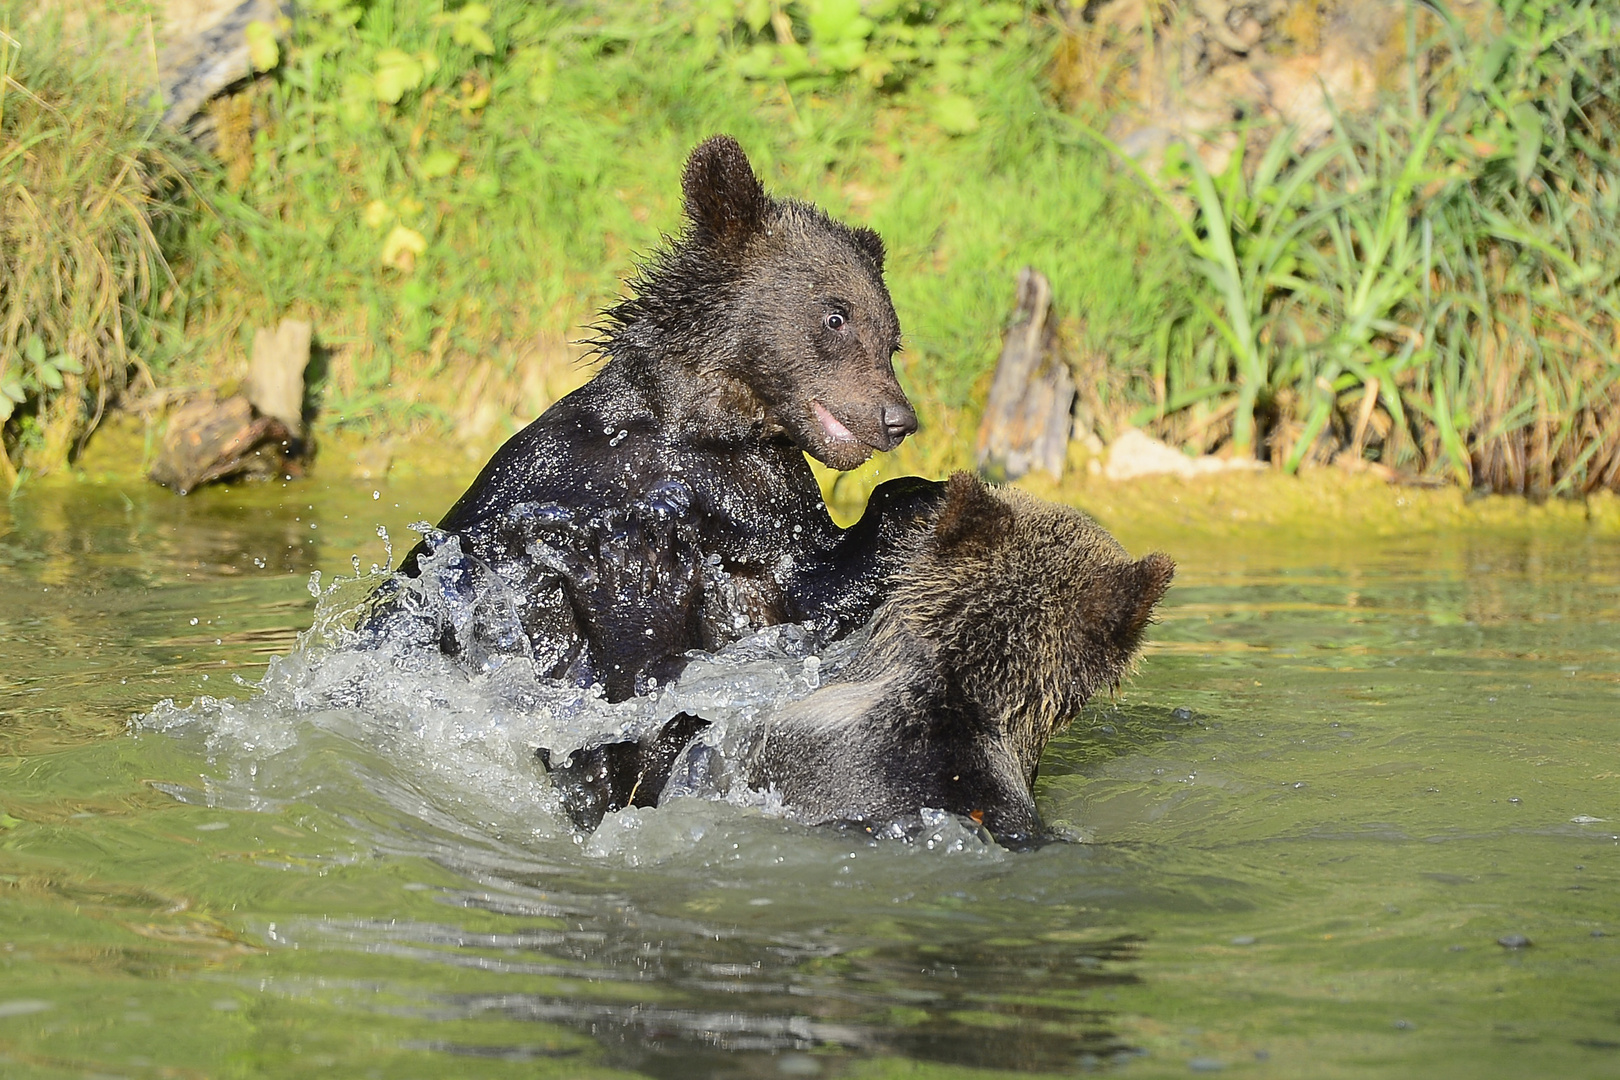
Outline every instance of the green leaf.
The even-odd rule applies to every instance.
[[[529,75],[526,86],[527,96],[532,104],[544,105],[549,102],[558,66],[558,57],[552,49],[541,47],[527,47],[519,52],[514,59],[514,64],[519,71],[527,71]]]
[[[43,342],[38,334],[31,334],[26,340],[24,347],[24,353],[30,363],[37,366],[43,363],[45,358],[45,350]]]
[[[764,78],[770,75],[775,62],[775,52],[769,45],[757,44],[747,51],[739,54],[734,58],[733,65],[738,74],[746,78]]]
[[[19,380],[11,379],[0,384],[0,396],[4,397],[8,403],[21,404],[25,403],[27,395],[25,389]]]
[[[360,72],[350,72],[345,74],[338,115],[349,128],[358,128],[375,121],[375,78]]]
[[[871,21],[862,16],[859,0],[819,0],[810,10],[807,20],[813,42],[824,47],[842,42],[863,40],[871,33],[873,26]]]
[[[84,369],[81,363],[75,358],[69,354],[63,353],[51,358],[47,363],[51,366],[60,371],[75,374],[82,374]]]
[[[429,151],[422,156],[418,164],[418,170],[423,178],[431,180],[441,178],[450,175],[460,163],[460,154],[447,149],[440,148]]]
[[[55,368],[42,363],[38,368],[38,375],[40,382],[50,389],[59,390],[63,388],[64,383],[61,373]]]
[[[1480,58],[1472,73],[1475,90],[1482,90],[1494,81],[1516,44],[1511,36],[1504,34],[1491,43]]]
[[[451,27],[451,38],[457,43],[472,48],[475,52],[486,55],[495,52],[495,45],[486,28],[490,18],[490,9],[482,3],[470,3],[453,14],[436,17],[434,21],[441,24],[448,22]]]
[[[385,238],[379,256],[380,260],[383,264],[409,274],[414,269],[416,257],[426,252],[427,243],[422,234],[403,225],[395,225]]]
[[[379,101],[389,104],[397,104],[406,92],[416,89],[421,84],[424,74],[424,67],[420,60],[398,49],[385,49],[377,54],[373,77],[374,96]]]
[[[429,309],[436,299],[435,291],[428,283],[413,280],[405,285],[400,292],[400,307],[409,313],[417,313]]]
[[[841,71],[852,71],[861,66],[866,51],[864,40],[856,38],[820,47],[820,58],[830,66]]]
[[[968,97],[960,94],[950,94],[937,99],[933,107],[934,119],[945,132],[952,135],[966,135],[978,130],[980,123],[974,104]]]
[[[1522,101],[1512,112],[1515,143],[1515,168],[1520,184],[1527,182],[1536,165],[1542,147],[1544,132],[1541,114],[1534,104]]]
[[[280,50],[274,31],[270,25],[260,20],[252,20],[243,28],[248,50],[250,63],[254,71],[261,72],[270,71],[278,65],[280,60]]]
[[[744,0],[741,9],[742,18],[751,32],[756,34],[760,33],[770,20],[771,14],[771,7],[770,0]]]

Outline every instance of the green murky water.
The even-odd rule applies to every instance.
[[[525,827],[512,776],[486,777],[457,756],[303,720],[282,725],[250,686],[311,620],[307,575],[384,558],[374,529],[437,515],[454,491],[398,486],[378,492],[310,487],[205,492],[187,501],[143,488],[34,488],[0,512],[0,1074],[7,1076],[968,1076],[996,1070],[1052,1074],[1455,1077],[1620,1074],[1620,550],[1581,532],[1435,535],[1390,542],[1157,537],[1182,565],[1140,675],[1118,702],[1095,704],[1048,753],[1040,787],[1044,813],[1090,841],[1010,855],[943,828],[937,845],[874,845],[714,803],[652,811],[597,845]],[[204,727],[203,693],[257,709],[252,727],[129,734],[129,719],[167,697]],[[275,752],[220,747],[235,738],[282,737]]]

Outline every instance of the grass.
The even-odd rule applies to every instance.
[[[15,486],[18,467],[44,469],[62,464],[96,420],[129,389],[132,378],[150,386],[165,345],[164,325],[184,302],[171,265],[193,204],[187,178],[199,168],[193,151],[157,127],[154,112],[128,102],[137,89],[112,70],[90,63],[62,45],[51,25],[38,22],[19,28],[0,6],[0,425],[0,484]]]
[[[1409,93],[1393,96],[1372,116],[1340,117],[1328,145],[1308,154],[1292,152],[1290,131],[1253,133],[1258,164],[1237,158],[1221,178],[1211,178],[1195,159],[1183,166],[1194,209],[1182,218],[1182,245],[1205,278],[1204,308],[1215,331],[1193,363],[1172,368],[1160,429],[1195,449],[1217,448],[1266,457],[1291,472],[1307,461],[1369,458],[1404,472],[1448,477],[1465,486],[1530,495],[1579,494],[1620,484],[1620,366],[1615,359],[1616,240],[1620,240],[1620,163],[1614,131],[1620,76],[1619,5],[1532,0],[1488,11],[1478,26],[1434,19],[1430,41],[1420,44],[1415,16],[1410,22]],[[1171,181],[1146,179],[1151,192],[1173,207]],[[1224,397],[1222,423],[1211,424],[1205,405]]]
[[[73,282],[55,292],[0,290],[10,329],[0,343],[18,407],[5,424],[7,464],[58,462],[131,377],[177,386],[229,383],[241,370],[252,329],[297,314],[317,327],[317,432],[464,444],[475,457],[587,376],[575,341],[641,256],[679,225],[678,177],[685,152],[705,135],[728,130],[746,145],[769,186],[878,228],[891,246],[889,279],[907,334],[899,370],[927,426],[882,468],[938,473],[965,464],[1019,267],[1032,263],[1050,276],[1086,410],[1106,435],[1135,422],[1189,449],[1261,456],[1288,470],[1345,458],[1532,496],[1620,487],[1620,372],[1613,360],[1620,203],[1614,152],[1616,0],[1532,1],[1482,11],[1469,26],[1429,17],[1409,21],[1407,85],[1370,117],[1342,117],[1326,145],[1296,153],[1289,132],[1254,125],[1219,176],[1186,157],[1153,179],[1136,175],[1093,134],[1107,117],[1063,102],[1085,50],[1058,24],[1026,4],[670,1],[656,5],[451,5],[438,0],[310,0],[267,77],[214,107],[221,167],[200,168],[152,128],[148,111],[52,41],[5,53],[16,83],[71,104],[71,124],[5,99],[3,169],[35,168],[7,191],[78,192],[53,203],[82,240],[37,266],[106,267],[86,277],[12,270],[17,280]],[[37,172],[53,153],[72,170]],[[82,153],[97,138],[114,153]]]
[[[1042,96],[1045,38],[1029,29],[1014,47],[984,51],[959,80],[982,87],[969,131],[937,120],[943,88],[914,60],[926,79],[883,87],[826,73],[793,79],[746,77],[736,59],[758,59],[758,42],[705,53],[680,36],[699,5],[666,5],[643,19],[640,8],[597,4],[590,19],[564,8],[479,9],[479,33],[456,35],[456,14],[431,3],[379,3],[354,24],[353,9],[313,5],[275,78],[255,92],[258,129],[243,161],[226,163],[242,178],[241,196],[278,225],[239,260],[244,325],[292,312],[312,316],[332,354],[322,398],[328,422],[364,429],[478,428],[457,373],[476,372],[508,429],[575,380],[569,342],[616,293],[638,257],[679,226],[679,172],[687,150],[706,135],[726,130],[744,142],[770,187],[877,226],[891,245],[890,280],[908,335],[900,371],[933,431],[909,466],[943,470],[967,458],[975,396],[995,356],[1017,269],[1028,261],[1047,269],[1072,319],[1085,315],[1087,338],[1140,365],[1166,295],[1193,284],[1158,219]],[[1035,26],[1015,4],[1018,26]]]

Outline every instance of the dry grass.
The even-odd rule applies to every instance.
[[[0,449],[0,480],[14,485],[19,467],[42,472],[66,463],[81,438],[132,380],[145,374],[154,337],[150,324],[173,299],[174,280],[167,261],[187,197],[185,151],[157,128],[154,114],[130,101],[134,88],[115,71],[101,70],[64,47],[49,27],[34,19],[23,32],[0,33],[0,416],[5,437]]]

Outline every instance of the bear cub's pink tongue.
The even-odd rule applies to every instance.
[[[856,441],[855,436],[820,403],[812,400],[812,408],[817,419],[830,439],[836,442],[843,441]]]

